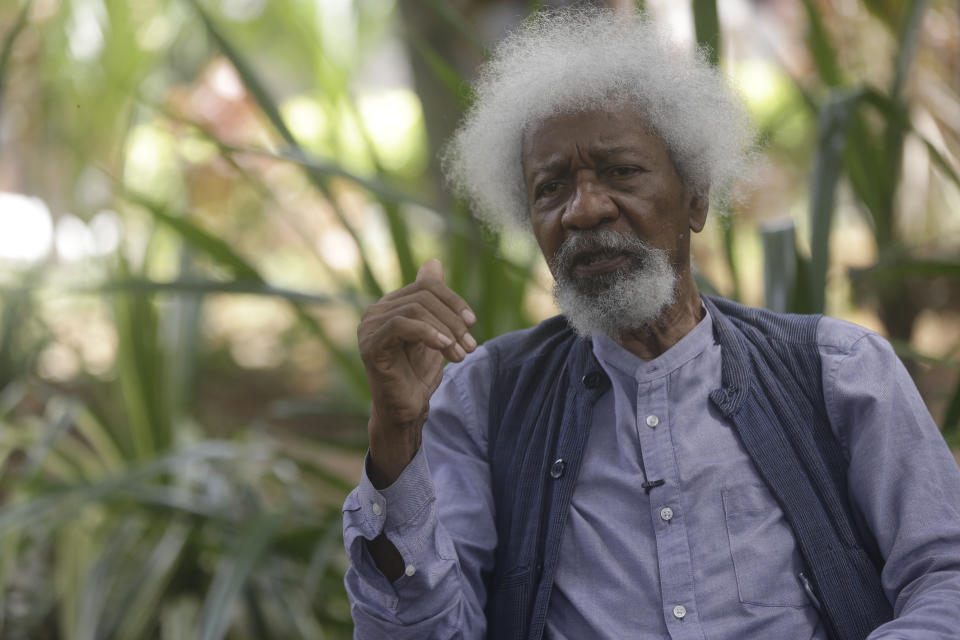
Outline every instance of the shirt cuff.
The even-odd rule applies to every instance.
[[[435,498],[435,490],[422,446],[394,483],[382,490],[377,490],[371,483],[368,472],[369,453],[365,456],[363,473],[356,491],[366,522],[367,529],[375,537],[383,531],[396,531],[406,529]]]
[[[377,592],[379,604],[390,610],[397,606],[397,590],[409,581],[412,574],[425,566],[431,566],[439,560],[434,549],[436,518],[430,507],[436,502],[434,487],[422,447],[394,483],[381,491],[374,488],[367,473],[368,453],[360,483],[348,496],[343,508],[344,541],[350,561],[357,573]],[[408,572],[391,584],[375,566],[361,538],[372,540],[382,533],[388,537],[408,565]]]

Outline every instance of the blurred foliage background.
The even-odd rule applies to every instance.
[[[0,9],[0,635],[4,638],[349,638],[339,513],[364,454],[367,394],[354,331],[364,305],[412,278],[422,259],[441,257],[450,283],[479,311],[478,340],[530,324],[554,312],[546,268],[530,238],[500,237],[479,227],[443,190],[435,155],[472,98],[467,85],[491,45],[529,13],[554,2],[481,0],[1,0]],[[764,161],[749,178],[755,188],[733,212],[716,212],[694,245],[702,288],[778,310],[827,312],[878,330],[893,340],[950,444],[960,445],[960,11],[949,0],[649,0],[641,4],[686,46],[709,45],[713,61],[738,84],[759,128]]]

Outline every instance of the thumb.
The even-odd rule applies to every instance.
[[[434,258],[426,261],[419,268],[416,279],[418,281],[427,278],[434,278],[439,280],[442,282],[444,278],[444,273],[443,266],[440,260]]]

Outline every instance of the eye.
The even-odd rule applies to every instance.
[[[538,198],[551,195],[559,191],[562,185],[561,181],[554,180],[546,182],[538,187],[535,193],[535,197]]]
[[[617,165],[619,166],[614,166],[608,169],[608,175],[614,178],[628,178],[642,171],[639,167],[627,165]]]

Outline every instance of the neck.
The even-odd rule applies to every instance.
[[[687,273],[678,284],[678,293],[676,301],[665,309],[655,321],[640,328],[624,332],[615,337],[616,342],[632,353],[645,360],[652,360],[666,351],[696,327],[704,315],[699,293],[691,275]]]

